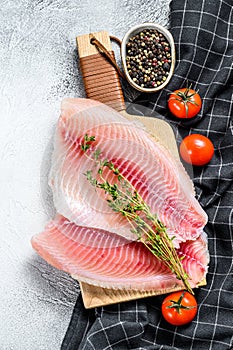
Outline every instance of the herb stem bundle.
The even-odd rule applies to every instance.
[[[81,149],[85,154],[88,159],[92,161],[97,169],[97,174],[95,178],[93,175],[93,170],[87,170],[85,174],[84,174],[91,185],[104,191],[107,196],[106,199],[110,208],[115,212],[120,214],[128,220],[132,228],[131,231],[137,236],[139,241],[143,243],[148,250],[161,261],[176,275],[177,279],[182,281],[186,289],[193,294],[193,293],[188,280],[189,277],[185,271],[172,241],[173,239],[168,236],[166,227],[161,223],[156,214],[151,213],[150,207],[146,203],[134,187],[113,163],[113,162],[107,159],[101,159],[102,152],[99,150],[91,146],[95,140],[95,136],[89,136],[86,133],[81,144]],[[115,178],[115,182],[112,184],[105,178],[107,170]]]

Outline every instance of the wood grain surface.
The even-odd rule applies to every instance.
[[[104,31],[82,35],[76,38],[81,69],[86,93],[89,98],[97,100],[115,109],[120,112],[125,110],[125,104],[119,76],[116,70],[113,66],[91,42],[91,38],[95,37],[106,49],[109,53],[111,57],[115,60],[115,56],[112,50],[109,34],[105,31]]]

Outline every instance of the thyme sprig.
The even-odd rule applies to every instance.
[[[87,170],[84,174],[91,185],[104,191],[106,196],[106,200],[109,206],[114,212],[119,213],[128,220],[131,226],[131,231],[137,236],[138,240],[144,244],[149,251],[161,261],[176,275],[177,279],[181,280],[187,290],[193,294],[193,292],[188,281],[189,277],[185,271],[181,262],[182,258],[179,257],[173,243],[173,239],[168,236],[166,227],[159,219],[156,214],[152,213],[150,208],[145,202],[135,188],[120,171],[111,160],[103,159],[102,151],[92,146],[96,136],[89,136],[85,133],[81,146],[81,150],[83,150],[87,158],[93,161],[97,171],[97,177],[93,176],[93,170]],[[106,178],[109,171],[113,175],[114,183],[110,183]]]

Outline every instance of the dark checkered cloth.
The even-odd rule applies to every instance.
[[[174,0],[171,4],[171,31],[175,39],[177,58],[175,74],[168,86],[157,94],[140,96],[137,102],[159,112],[178,130],[177,135],[185,136],[190,133],[200,133],[207,136],[213,141],[215,148],[214,157],[208,166],[194,169],[193,179],[196,189],[198,199],[210,218],[206,228],[208,236],[210,259],[209,271],[207,277],[207,285],[198,289],[195,293],[199,305],[197,317],[190,324],[180,327],[175,327],[165,322],[161,315],[160,307],[163,296],[135,301],[89,310],[84,309],[81,296],[77,300],[71,321],[62,346],[62,350],[144,349],[151,350],[161,349],[218,350],[233,349],[233,281],[232,276],[233,254],[233,134],[232,124],[233,104],[233,71],[232,67],[233,49],[233,0]],[[198,116],[188,122],[177,123],[173,117],[168,114],[166,103],[169,92],[180,87],[186,87],[187,80],[196,89],[198,89],[203,99],[203,108]]]

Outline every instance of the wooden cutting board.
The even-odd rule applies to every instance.
[[[90,41],[91,35],[87,34],[76,37],[81,69],[86,93],[87,97],[102,102],[118,111],[127,118],[131,120],[136,119],[144,124],[148,131],[165,146],[178,161],[180,160],[176,142],[173,131],[168,123],[160,119],[148,117],[141,117],[128,114],[125,110],[125,103],[119,76],[114,67],[109,62],[96,48]],[[117,290],[98,287],[86,283],[80,282],[80,286],[85,307],[90,308],[122,302],[167,293],[181,289],[181,287],[151,291]],[[115,53],[112,50],[109,34],[105,31],[92,33],[106,48],[113,58]],[[205,279],[199,285],[205,285]],[[78,279],[75,275],[71,277]]]

